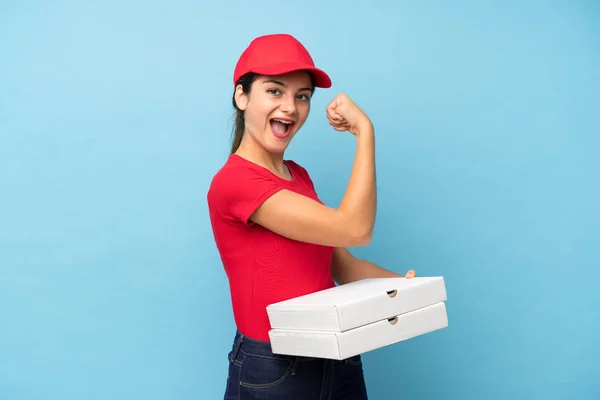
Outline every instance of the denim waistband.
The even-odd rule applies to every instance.
[[[272,359],[289,360],[293,362],[292,375],[295,375],[299,363],[311,362],[314,363],[327,363],[328,360],[311,357],[286,355],[273,353],[270,342],[262,341],[251,338],[243,334],[238,329],[236,331],[232,352],[230,354],[230,361],[237,360],[239,354]]]
[[[236,330],[234,342],[234,354],[241,350],[243,353],[252,355],[273,358],[277,358],[294,360],[298,358],[305,358],[294,356],[277,354],[273,353],[270,342],[254,339],[245,335],[238,330]]]
[[[283,354],[276,354],[272,352],[272,348],[270,342],[254,339],[245,335],[238,330],[236,332],[233,347],[233,358],[235,358],[238,352],[241,352],[248,355],[278,359],[291,360],[296,362],[318,361],[322,362],[326,360],[313,357],[287,355]]]

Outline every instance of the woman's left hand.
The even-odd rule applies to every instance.
[[[416,277],[416,272],[414,270],[410,270],[405,274],[405,278],[409,279],[412,278]]]

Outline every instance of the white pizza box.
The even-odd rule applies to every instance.
[[[335,332],[273,329],[269,331],[272,352],[276,354],[343,360],[370,351],[397,343],[447,327],[448,321],[445,303],[441,302],[400,315],[343,332]]]
[[[275,303],[267,306],[267,311],[272,329],[303,330],[335,332],[342,332],[377,321],[389,318],[441,302],[446,301],[446,291],[443,277],[425,277],[403,278],[368,278],[317,292]]]

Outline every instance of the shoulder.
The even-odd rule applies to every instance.
[[[251,214],[270,196],[284,188],[281,182],[275,179],[273,175],[263,168],[233,155],[215,174],[210,184],[207,195],[208,206],[211,213],[232,220],[247,222]]]
[[[253,164],[233,155],[228,158],[224,165],[215,173],[210,183],[208,194],[209,199],[227,195],[233,193],[238,192],[252,186],[261,181],[269,180],[269,175],[265,173],[262,169],[255,166]]]

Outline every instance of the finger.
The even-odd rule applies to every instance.
[[[335,119],[343,119],[342,115],[340,114],[333,108],[328,107],[326,110],[326,114],[331,117]]]
[[[347,124],[345,120],[341,120],[333,118],[328,117],[328,120],[330,124],[345,125]]]
[[[336,126],[340,126],[343,124],[337,123],[339,122],[331,121],[330,119],[329,123],[330,125],[335,127]]]
[[[335,107],[335,105],[328,105],[326,108],[326,113],[329,115],[333,115],[337,114]]]
[[[343,123],[346,121],[343,118],[335,116],[330,116],[328,115],[327,117],[329,121],[335,122],[338,123]]]
[[[333,112],[335,112],[335,111],[339,104],[339,99],[336,97],[330,101],[326,107],[326,110]]]
[[[348,130],[348,129],[345,125],[333,124],[329,124],[337,131],[342,132]]]
[[[344,121],[345,119],[341,115],[336,113],[330,114],[328,112],[327,117],[328,118],[337,121]]]

